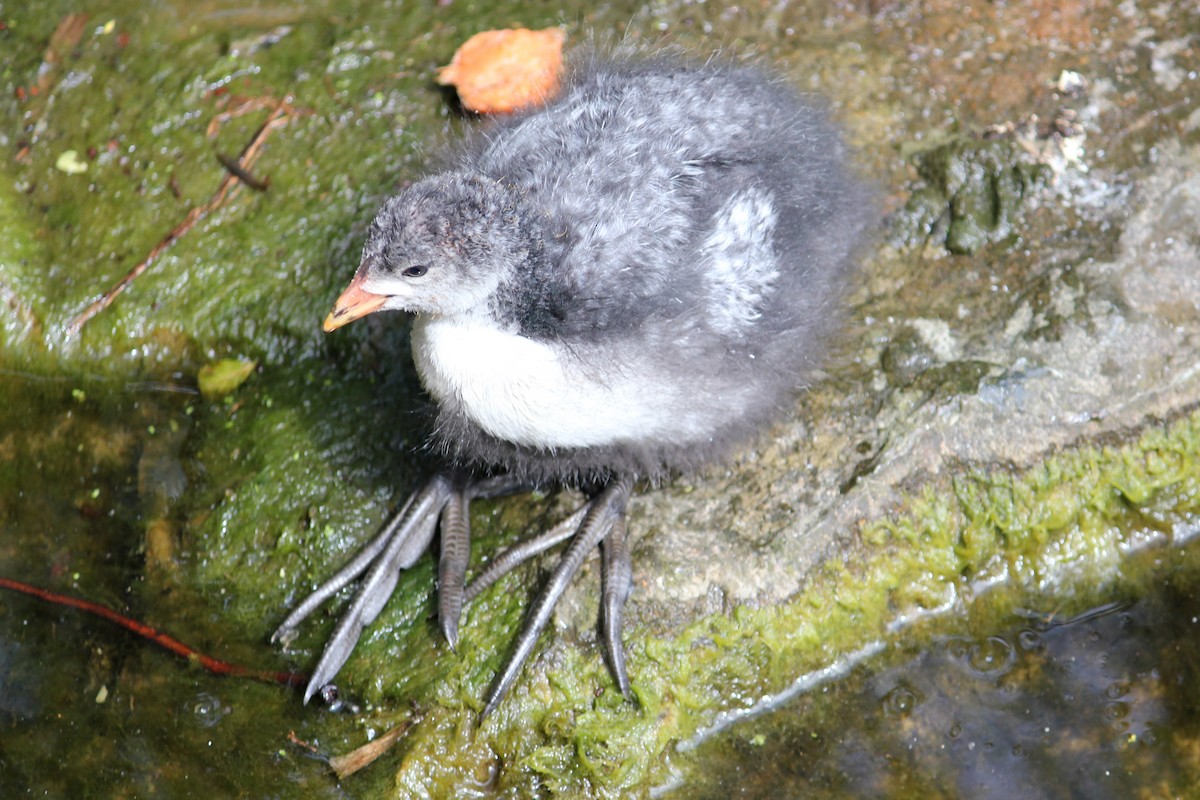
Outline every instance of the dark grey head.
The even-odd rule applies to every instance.
[[[366,293],[386,297],[378,309],[398,309],[424,314],[447,315],[467,313],[484,306],[500,284],[508,279],[529,250],[528,237],[522,233],[515,194],[501,183],[482,176],[462,173],[447,173],[423,179],[399,195],[388,200],[371,224],[355,283]]]

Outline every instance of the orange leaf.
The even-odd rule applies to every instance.
[[[542,104],[558,92],[565,32],[558,27],[543,30],[513,29],[482,32],[470,38],[455,53],[450,64],[438,72],[437,83],[455,86],[464,109],[480,113],[510,112]]]

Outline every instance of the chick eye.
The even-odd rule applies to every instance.
[[[413,265],[403,269],[402,274],[406,277],[420,277],[426,274],[428,267],[424,265]]]

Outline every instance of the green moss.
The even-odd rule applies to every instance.
[[[953,480],[950,493],[930,488],[909,499],[894,516],[868,523],[860,533],[866,547],[844,561],[830,562],[812,576],[805,591],[781,605],[705,617],[670,635],[644,630],[630,632],[627,645],[638,705],[626,704],[616,693],[595,648],[552,638],[541,646],[544,660],[531,667],[496,715],[476,730],[467,723],[508,639],[520,621],[518,590],[503,586],[486,593],[464,629],[465,650],[456,656],[439,649],[428,621],[431,568],[424,566],[402,582],[419,584],[416,596],[404,594],[386,610],[388,636],[406,636],[405,647],[388,646],[387,677],[373,671],[386,668],[371,655],[378,635],[350,662],[351,675],[372,671],[388,696],[433,701],[407,742],[397,776],[398,784],[437,795],[463,787],[468,777],[501,764],[498,785],[520,795],[615,797],[646,788],[665,778],[665,761],[675,743],[690,736],[722,710],[731,710],[788,686],[795,677],[884,636],[888,622],[970,596],[976,580],[994,577],[1025,591],[1052,580],[1072,604],[1087,604],[1089,593],[1114,579],[1122,562],[1121,547],[1139,533],[1128,525],[1131,513],[1153,509],[1159,530],[1200,511],[1200,412],[1151,428],[1133,440],[1058,453],[1029,470],[968,473]],[[453,694],[435,686],[449,681]]]
[[[0,300],[11,312],[0,315],[0,344],[13,339],[38,336],[41,332],[40,322],[26,298],[35,291],[40,281],[32,266],[40,263],[43,257],[40,245],[36,238],[31,221],[15,190],[9,182],[0,182],[0,240]]]
[[[171,7],[115,2],[93,5],[80,39],[47,74],[47,87],[34,94],[43,52],[59,18],[78,8],[35,5],[6,14],[6,67],[0,100],[8,141],[29,144],[21,160],[4,164],[10,179],[0,191],[0,219],[9,240],[0,245],[4,299],[22,314],[0,326],[0,348],[26,350],[50,347],[62,359],[119,373],[150,361],[190,371],[214,356],[250,357],[267,363],[319,357],[334,349],[352,359],[366,332],[349,330],[330,342],[322,338],[318,322],[356,265],[364,228],[383,197],[418,169],[430,144],[453,138],[457,126],[432,79],[436,65],[447,62],[463,32],[506,22],[502,13],[408,5],[362,19],[375,4],[337,5],[336,16],[355,24],[331,22],[332,6],[313,5],[180,15]],[[178,238],[105,310],[72,339],[66,329],[74,317],[148,256],[190,212],[212,200],[227,172],[215,155],[237,156],[268,117],[272,103],[288,97],[295,112],[269,136],[251,173],[270,182],[265,193],[236,186],[223,204]],[[244,100],[262,101],[263,107],[208,127]],[[70,149],[88,170],[74,175],[55,167]],[[557,11],[523,18],[525,24],[555,24]],[[286,23],[269,46],[258,44]]]
[[[985,140],[956,136],[915,154],[912,159],[923,183],[915,189],[906,205],[894,218],[892,230],[893,244],[898,247],[918,246],[931,239],[941,242],[950,253],[972,254],[988,243],[1002,243],[1018,237],[1022,212],[1034,195],[1047,184],[1051,174],[1049,167],[1032,162],[1015,143],[1007,140]]]
[[[355,544],[355,532],[374,528],[382,521],[392,492],[406,489],[414,474],[406,456],[413,430],[389,418],[389,399],[401,407],[412,397],[404,384],[377,383],[316,364],[288,368],[270,367],[223,399],[200,403],[194,415],[199,433],[190,454],[199,487],[193,494],[187,542],[196,555],[195,573],[199,581],[247,596],[245,613],[255,618],[260,598],[270,597],[277,602],[308,585]]]

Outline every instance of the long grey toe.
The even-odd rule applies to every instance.
[[[429,485],[409,496],[401,510],[394,515],[375,538],[357,552],[354,557],[332,577],[323,583],[291,611],[271,637],[271,641],[289,642],[295,636],[297,626],[327,599],[367,571],[376,558],[397,535],[405,535],[404,526],[413,523],[411,512],[415,503],[423,502]]]
[[[441,551],[439,561],[438,603],[439,621],[442,633],[453,650],[457,648],[458,629],[463,606],[477,595],[465,588],[465,577],[470,555],[470,503],[477,498],[491,499],[530,490],[531,486],[526,482],[508,475],[500,475],[472,481],[462,476],[456,481],[451,496],[442,512],[441,528]]]
[[[440,627],[444,636],[452,649],[456,649],[459,623],[464,602],[464,586],[470,551],[469,497],[460,485],[455,488],[441,513],[441,544],[438,571],[438,607]]]
[[[586,506],[586,514],[570,545],[555,567],[549,579],[534,602],[523,628],[518,637],[513,650],[489,692],[481,718],[486,718],[499,704],[511,688],[549,620],[558,601],[587,556],[611,531],[615,522],[621,518],[632,489],[632,479],[627,477],[611,483]]]
[[[536,537],[514,545],[504,551],[494,558],[484,571],[474,578],[465,591],[465,602],[469,603],[495,582],[521,564],[570,538],[578,529],[589,507],[585,504],[548,531]]]
[[[613,675],[622,694],[627,699],[632,699],[622,640],[625,604],[632,589],[632,569],[629,551],[626,540],[626,521],[623,513],[614,522],[610,534],[601,542],[602,558],[601,574],[602,588],[602,635],[603,643]]]
[[[410,567],[428,548],[437,527],[438,517],[453,492],[451,480],[438,474],[410,497],[402,509],[375,539],[332,579],[321,586],[292,613],[277,632],[276,636],[285,635],[318,605],[360,574],[366,573],[349,608],[341,618],[314,669],[304,695],[305,703],[334,678],[349,657],[365,626],[374,621],[394,590],[401,570]]]

